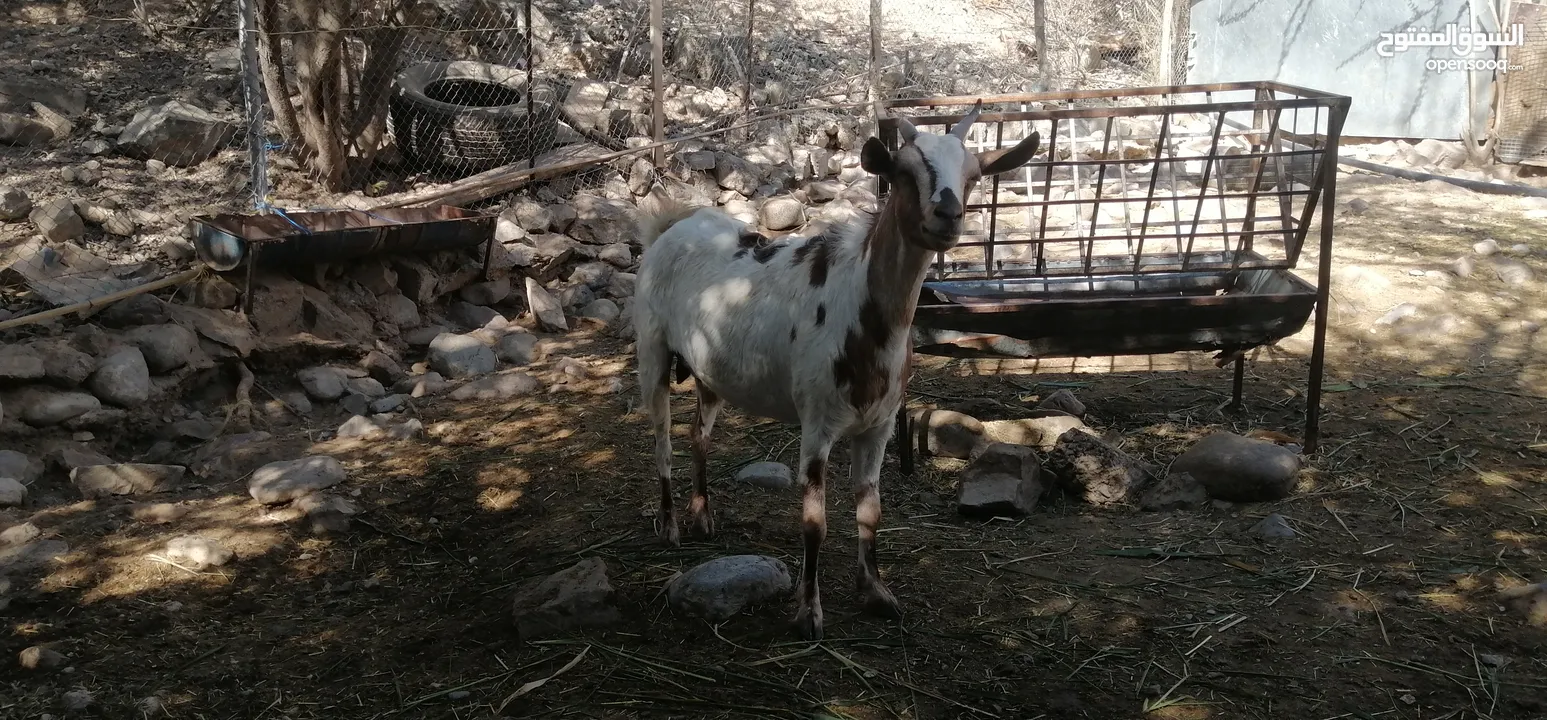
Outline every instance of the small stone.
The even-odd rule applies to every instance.
[[[53,464],[68,472],[80,467],[114,464],[114,460],[81,443],[56,443],[45,456]]]
[[[470,381],[451,392],[450,397],[455,400],[503,400],[535,394],[543,388],[541,382],[525,372],[517,370],[506,370]]]
[[[790,592],[792,585],[789,570],[780,559],[755,555],[737,555],[717,558],[703,563],[669,580],[665,588],[669,604],[677,611],[689,616],[700,617],[713,623],[724,622],[747,606],[776,600]]]
[[[145,718],[148,720],[165,716],[167,713],[164,702],[158,697],[154,696],[148,696],[141,699],[135,703],[136,710]]]
[[[448,332],[448,328],[441,325],[428,325],[403,333],[402,338],[410,347],[419,348],[425,348],[439,336]]]
[[[37,480],[45,470],[43,463],[15,450],[3,449],[0,453],[0,477],[9,477],[24,483],[31,483]]]
[[[1064,489],[1089,504],[1100,506],[1112,506],[1129,504],[1135,501],[1135,495],[1143,491],[1152,479],[1150,472],[1135,459],[1084,428],[1071,428],[1058,437],[1047,454],[1044,467]]]
[[[615,592],[608,579],[606,563],[601,558],[590,557],[573,566],[527,586],[517,593],[512,604],[515,624],[520,638],[526,640],[554,637],[577,629],[607,626],[622,621],[622,616],[615,603]]]
[[[539,342],[537,338],[529,333],[519,332],[512,332],[501,337],[497,349],[497,353],[500,359],[512,365],[519,366],[526,366],[539,359]]]
[[[114,303],[103,310],[98,317],[103,325],[113,328],[121,328],[166,323],[170,317],[165,301],[153,295],[142,294]]]
[[[1037,404],[1036,408],[1056,410],[1078,418],[1083,418],[1087,411],[1086,405],[1076,397],[1073,392],[1067,389],[1059,389],[1045,397]]]
[[[325,366],[316,366],[301,370],[297,374],[297,380],[310,398],[321,401],[335,400],[342,396],[347,390],[348,377],[341,369]]]
[[[65,692],[61,698],[61,707],[68,712],[82,712],[89,708],[94,700],[92,693],[83,688],[79,688]]]
[[[0,347],[0,381],[23,381],[40,379],[46,376],[46,368],[43,358],[31,347],[10,345],[12,346]]]
[[[1374,326],[1378,327],[1394,325],[1404,319],[1415,316],[1418,312],[1417,306],[1411,303],[1401,303],[1388,311],[1374,322]]]
[[[1031,513],[1043,491],[1039,476],[1040,464],[1036,454],[1030,447],[1006,443],[993,443],[986,446],[979,455],[961,474],[957,502],[959,512],[966,516],[1018,516]]]
[[[69,551],[69,545],[63,541],[51,539],[37,539],[22,543],[11,542],[10,539],[19,528],[30,528],[35,534],[38,529],[27,523],[0,532],[0,545],[7,544],[12,545],[8,549],[0,550],[0,574],[11,573],[27,573],[47,568]]]
[[[397,361],[381,351],[371,351],[361,360],[360,365],[370,376],[382,384],[397,383],[408,376]]]
[[[1499,251],[1499,244],[1492,238],[1485,238],[1484,240],[1476,242],[1472,246],[1473,253],[1479,256],[1486,257],[1494,254]]]
[[[173,503],[145,503],[131,506],[129,512],[131,518],[142,523],[154,525],[173,523],[187,514],[187,507]]]
[[[198,336],[191,330],[173,322],[157,325],[146,325],[133,328],[123,334],[124,340],[139,347],[144,355],[147,364],[153,373],[163,374],[186,365],[199,349]]]
[[[1291,494],[1301,461],[1298,455],[1274,443],[1224,432],[1219,432],[1208,436],[1196,443],[1172,463],[1170,473],[1189,473],[1204,485],[1211,497],[1236,502],[1257,502],[1281,499]]]
[[[13,546],[19,546],[27,544],[41,537],[41,530],[29,521],[9,527],[0,532],[0,545]]]
[[[350,392],[344,395],[339,401],[339,408],[352,415],[362,415],[368,412],[369,406],[369,400],[362,395]]]
[[[149,400],[152,390],[150,370],[140,349],[133,346],[126,346],[105,357],[87,381],[87,387],[99,398],[111,404],[127,408],[137,407]]]
[[[462,288],[458,293],[459,297],[466,302],[476,306],[488,306],[496,304],[507,298],[511,291],[510,280],[501,278],[497,280],[475,283]]]
[[[790,488],[793,483],[793,474],[789,466],[779,462],[771,461],[762,461],[748,464],[736,473],[736,481],[747,483],[761,488],[777,490]]]
[[[451,303],[447,309],[447,317],[454,323],[464,328],[470,329],[483,327],[497,318],[503,318],[499,312],[486,306],[472,304],[459,300]]]
[[[29,214],[29,218],[37,228],[39,233],[48,241],[56,243],[70,242],[81,238],[86,232],[85,222],[76,211],[73,203],[68,199],[60,198],[35,207]]]
[[[210,276],[194,284],[193,291],[194,304],[200,307],[215,309],[229,309],[236,306],[240,298],[241,292],[239,288],[223,278],[216,276]]]
[[[414,398],[430,396],[444,392],[451,384],[436,371],[412,376],[393,385],[393,391],[399,393],[405,393]]]
[[[527,232],[532,233],[546,233],[553,222],[553,218],[546,206],[532,200],[523,198],[513,202],[511,206],[501,217],[505,217],[508,213],[514,219],[517,225]]]
[[[1509,251],[1510,254],[1520,256],[1527,256],[1531,254],[1532,250],[1530,245],[1526,243],[1515,243],[1510,246]]]
[[[56,650],[40,645],[24,648],[19,654],[18,660],[22,668],[28,670],[50,670],[62,667],[67,660],[66,656]]]
[[[0,222],[7,222],[19,220],[28,216],[33,208],[32,202],[26,192],[19,188],[11,186],[0,186]]]
[[[1262,519],[1251,527],[1250,532],[1257,537],[1269,540],[1284,540],[1291,539],[1297,536],[1297,532],[1290,526],[1284,517],[1276,513],[1272,513]]]
[[[395,412],[403,407],[407,399],[403,394],[391,394],[377,399],[371,402],[370,407],[371,412],[380,414]]]
[[[453,701],[459,701],[470,697],[471,693],[465,690],[459,690],[448,693],[447,698]]]
[[[585,305],[580,311],[579,316],[596,321],[604,325],[610,324],[619,317],[621,311],[615,302],[605,298],[595,300]]]
[[[361,414],[355,414],[337,429],[336,436],[341,439],[362,438],[370,438],[378,436],[384,433],[384,429],[373,420]]]
[[[1362,198],[1352,198],[1348,204],[1348,209],[1355,215],[1362,215],[1368,210],[1370,206],[1368,202]]]
[[[352,378],[346,382],[347,391],[353,393],[361,395],[369,399],[379,398],[387,394],[385,387],[376,379],[368,377]]]
[[[184,564],[195,570],[201,570],[208,567],[224,565],[234,557],[234,553],[213,539],[196,535],[187,535],[174,538],[166,544],[166,558]]]
[[[1462,256],[1454,260],[1450,265],[1450,271],[1455,275],[1462,278],[1467,278],[1472,274],[1475,268],[1475,264],[1470,256]]]
[[[1170,473],[1162,480],[1142,493],[1139,499],[1139,507],[1144,511],[1197,510],[1208,506],[1209,498],[1206,488],[1188,473]]]
[[[275,504],[292,500],[305,495],[337,484],[346,479],[345,469],[337,460],[329,456],[311,456],[295,460],[272,462],[254,471],[249,482],[249,493],[257,501],[264,504]]]
[[[525,281],[528,301],[528,306],[542,329],[552,332],[563,332],[568,330],[568,324],[563,312],[562,306],[536,279],[528,277]]]
[[[1534,274],[1530,267],[1521,261],[1505,258],[1498,258],[1494,264],[1494,269],[1500,281],[1509,286],[1521,286],[1530,283],[1534,278]]]
[[[27,487],[19,480],[9,477],[0,477],[0,507],[19,506],[25,501],[27,494]]]
[[[817,203],[829,202],[836,199],[845,189],[843,184],[835,181],[825,180],[811,183],[807,186],[808,196],[812,202]]]
[[[598,253],[598,259],[621,269],[629,268],[634,262],[633,254],[627,243],[614,243],[603,247]]]
[[[36,344],[33,348],[43,360],[45,377],[56,384],[71,387],[84,383],[98,367],[98,360],[91,355],[78,350],[62,342]]]
[[[70,472],[71,481],[85,498],[102,498],[117,495],[145,494],[169,491],[179,486],[186,472],[184,466],[137,463],[122,463],[87,466],[76,468]]]
[[[472,336],[443,333],[429,344],[428,359],[430,367],[445,377],[452,379],[461,379],[485,374],[494,371],[497,366],[498,361],[494,351],[478,339]]]
[[[4,400],[7,414],[13,414],[22,421],[37,427],[57,425],[88,412],[101,409],[101,402],[94,395],[73,391],[61,391],[34,385],[24,387],[12,394]]]

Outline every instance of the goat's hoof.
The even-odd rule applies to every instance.
[[[690,504],[688,522],[690,535],[696,539],[705,540],[711,539],[714,535],[714,526],[713,513],[707,496],[693,497]]]
[[[902,609],[900,604],[892,593],[880,582],[876,582],[867,586],[861,586],[860,591],[863,610],[867,613],[878,617],[898,620],[902,619]]]
[[[823,627],[822,612],[819,606],[804,606],[797,611],[793,624],[796,635],[800,638],[807,641],[819,641],[823,639]]]
[[[657,517],[657,533],[662,542],[671,547],[676,547],[680,546],[680,533],[675,516],[672,514],[660,513]]]

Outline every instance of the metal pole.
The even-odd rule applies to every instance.
[[[662,0],[650,0],[651,49],[652,65],[652,136],[655,143],[664,142],[663,81],[664,64],[662,14]],[[658,169],[665,167],[666,159],[665,146],[658,146],[654,151],[654,163]]]
[[[873,109],[873,113],[877,121],[884,115],[883,102],[879,79],[879,70],[881,63],[881,56],[883,20],[883,0],[871,0],[870,7],[870,47],[869,70],[870,100]]]
[[[256,13],[254,0],[238,0],[238,31],[243,73],[243,97],[248,120],[247,137],[251,169],[251,182],[255,208],[261,208],[267,205],[268,185],[266,162],[266,148],[265,117],[256,41]]]
[[[1321,160],[1323,202],[1321,206],[1321,231],[1318,264],[1317,299],[1315,310],[1313,344],[1307,391],[1307,411],[1303,452],[1308,456],[1315,453],[1319,439],[1319,419],[1325,356],[1326,329],[1328,324],[1332,257],[1333,220],[1335,204],[1338,148],[1342,128],[1348,105],[1346,100],[1330,110],[1327,131],[1327,144]]]
[[[1038,92],[1046,92],[1050,89],[1048,49],[1045,28],[1047,18],[1045,0],[1033,0],[1035,35],[1035,41],[1038,54],[1038,78],[1035,89]]]

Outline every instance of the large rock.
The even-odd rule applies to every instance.
[[[1138,461],[1082,428],[1073,428],[1062,434],[1047,455],[1044,467],[1064,489],[1089,504],[1101,506],[1112,506],[1136,503],[1138,497],[1152,482],[1152,476]]]
[[[301,370],[297,374],[297,379],[305,392],[312,399],[322,401],[336,400],[346,392],[349,377],[342,369],[326,366],[315,366]]]
[[[1195,444],[1173,462],[1170,469],[1172,474],[1187,473],[1202,483],[1212,498],[1236,502],[1254,502],[1281,499],[1291,494],[1302,462],[1297,454],[1274,443],[1218,431]]]
[[[152,390],[151,375],[143,354],[136,346],[126,346],[104,358],[87,382],[88,388],[100,399],[117,406],[129,408],[137,407],[149,400]]]
[[[792,584],[789,570],[781,560],[772,557],[752,555],[737,555],[718,558],[701,564],[671,579],[666,586],[667,600],[673,608],[689,616],[701,617],[711,622],[721,622],[733,616],[747,606],[773,600],[789,593]]]
[[[385,385],[389,385],[399,382],[409,375],[395,359],[380,351],[371,351],[360,362],[361,367],[373,378]]]
[[[525,372],[517,370],[506,370],[495,374],[473,380],[452,391],[450,397],[455,400],[475,399],[480,400],[502,400],[535,394],[542,389],[542,383]]]
[[[528,306],[542,329],[554,332],[568,331],[568,322],[564,315],[562,304],[551,294],[534,278],[529,277],[525,279]]]
[[[526,366],[539,359],[539,340],[528,332],[510,332],[501,337],[497,346],[497,353],[500,359],[507,363],[517,366]]]
[[[1000,442],[1027,445],[1046,452],[1052,449],[1060,437],[1067,431],[1077,429],[1083,432],[1091,432],[1079,418],[1054,411],[1043,411],[1048,413],[1039,417],[986,421],[982,423],[984,438],[990,442]]]
[[[723,189],[732,190],[749,197],[755,194],[762,183],[762,174],[756,165],[741,158],[727,153],[719,153],[715,155],[716,163],[714,171],[716,183]]]
[[[141,294],[115,303],[104,309],[97,317],[103,326],[114,328],[123,328],[146,325],[154,325],[168,322],[171,318],[165,302],[156,296],[148,294]]]
[[[85,382],[96,369],[98,361],[89,354],[76,349],[63,342],[44,342],[34,345],[33,349],[43,359],[45,376],[48,380],[58,385],[73,387]]]
[[[135,495],[170,491],[179,486],[187,470],[184,466],[132,463],[84,466],[75,469],[70,472],[70,478],[85,498],[100,498],[118,495]]]
[[[72,471],[77,468],[98,465],[114,464],[114,460],[82,443],[70,441],[52,443],[45,455],[46,459],[53,465],[67,472]]]
[[[0,476],[0,507],[7,507],[20,505],[24,502],[28,492],[27,487],[19,480],[5,476]]]
[[[249,493],[257,501],[264,504],[276,504],[293,500],[337,484],[346,479],[347,474],[342,464],[332,457],[319,455],[293,460],[272,462],[254,471],[249,482]]]
[[[197,451],[189,464],[190,470],[199,477],[211,482],[223,482],[235,480],[246,475],[264,464],[276,459],[280,451],[269,432],[256,431],[221,437]]]
[[[553,222],[553,217],[548,208],[542,204],[533,200],[522,198],[512,202],[508,210],[501,214],[502,219],[508,214],[518,226],[528,233],[547,233]]]
[[[33,348],[26,346],[8,345],[0,347],[0,381],[16,382],[42,379],[46,374],[46,368],[42,357]]]
[[[981,517],[1026,515],[1033,511],[1043,491],[1039,473],[1041,468],[1036,454],[1030,447],[1005,443],[993,443],[986,447],[961,475],[957,503],[959,512],[963,515]]]
[[[62,391],[35,385],[25,387],[11,394],[5,401],[6,411],[30,425],[38,427],[57,425],[88,412],[101,409],[101,402],[91,394],[75,391]]]
[[[512,604],[514,621],[520,638],[526,640],[554,637],[579,629],[607,626],[621,621],[622,616],[615,603],[615,591],[608,580],[606,563],[601,558],[590,557],[573,566],[525,587],[516,594]]]
[[[87,232],[84,221],[77,212],[73,203],[69,199],[59,198],[34,207],[28,217],[37,228],[39,233],[50,242],[59,243],[72,241],[80,238]]]
[[[459,300],[451,303],[447,309],[447,318],[463,328],[474,329],[483,327],[496,318],[503,317],[498,311],[488,307]]]
[[[9,573],[25,573],[46,568],[59,558],[69,552],[69,547],[66,542],[54,539],[38,539],[28,542],[13,544],[8,547],[0,546],[0,578]]]
[[[608,83],[591,80],[578,80],[572,85],[563,102],[563,109],[577,126],[581,129],[603,133],[607,133],[611,111],[606,105],[613,90]]]
[[[197,535],[185,535],[172,538],[166,545],[166,558],[184,565],[194,570],[201,570],[208,567],[224,565],[234,557],[234,553],[213,539]]]
[[[427,358],[430,367],[446,378],[457,379],[472,377],[495,371],[498,361],[494,351],[477,338],[470,335],[462,335],[443,333],[435,338],[429,345]]]
[[[377,302],[378,314],[382,319],[395,325],[401,329],[406,329],[418,327],[421,321],[417,304],[406,296],[396,292],[380,295]]]
[[[446,390],[451,385],[444,377],[437,372],[430,372],[411,376],[395,384],[392,388],[393,392],[406,394],[413,398],[436,395]]]
[[[629,203],[588,194],[582,194],[575,197],[571,205],[576,214],[576,218],[568,234],[581,241],[594,245],[604,245],[627,242],[633,238],[637,225],[634,206]]]
[[[15,479],[25,484],[30,484],[39,478],[45,469],[43,463],[20,452],[13,450],[5,449],[0,451],[0,477],[6,477]]]
[[[26,192],[19,188],[11,186],[0,186],[0,222],[9,222],[26,218],[33,208],[33,204]]]
[[[1139,497],[1139,506],[1143,511],[1189,510],[1201,509],[1209,505],[1209,498],[1206,488],[1188,473],[1170,473],[1164,479],[1145,490]]]
[[[124,333],[123,339],[140,348],[150,370],[157,374],[163,374],[187,365],[198,351],[198,336],[187,327],[172,323],[157,325],[146,325],[133,328]]]
[[[55,129],[43,122],[23,115],[0,112],[0,144],[23,146],[46,144],[56,138]]]
[[[461,299],[473,305],[486,306],[497,304],[510,296],[511,288],[509,279],[502,278],[496,280],[474,283],[459,290],[458,294]]]
[[[220,120],[207,111],[179,100],[173,100],[162,104],[145,108],[136,113],[117,138],[117,146],[121,152],[140,159],[154,159],[171,165],[190,166],[202,162],[231,143],[238,133],[238,126]]]
[[[763,205],[760,213],[762,224],[767,229],[776,231],[793,229],[803,224],[806,220],[804,205],[794,197],[786,196],[779,196],[768,200]]]

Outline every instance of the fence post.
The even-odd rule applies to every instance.
[[[652,135],[654,143],[661,143],[664,139],[663,67],[664,59],[662,16],[662,0],[650,0],[650,13],[652,66]],[[665,168],[665,146],[660,144],[654,151],[654,164],[658,168]]]
[[[1170,86],[1174,84],[1174,69],[1175,0],[1163,0],[1160,20],[1161,24],[1160,53],[1159,63],[1160,67],[1159,84],[1165,86]]]
[[[267,205],[268,185],[266,161],[266,142],[264,109],[256,42],[256,14],[254,0],[237,0],[239,45],[242,61],[244,103],[247,116],[247,137],[251,170],[251,182],[255,209]]]
[[[756,0],[748,0],[748,12],[746,36],[746,61],[744,71],[745,76],[743,85],[744,103],[744,111],[748,118],[751,118],[752,100],[751,90],[756,60],[756,55],[753,44],[754,36]],[[750,125],[747,131],[749,137],[754,133]]]
[[[870,100],[875,118],[878,122],[884,115],[883,105],[884,99],[881,92],[879,82],[881,58],[881,36],[883,25],[883,7],[882,0],[871,0],[870,7],[870,48],[869,71]]]
[[[1045,25],[1047,21],[1045,0],[1033,0],[1033,5],[1035,32],[1035,42],[1038,55],[1038,78],[1035,88],[1037,92],[1048,92],[1051,87],[1049,76],[1049,59]]]

